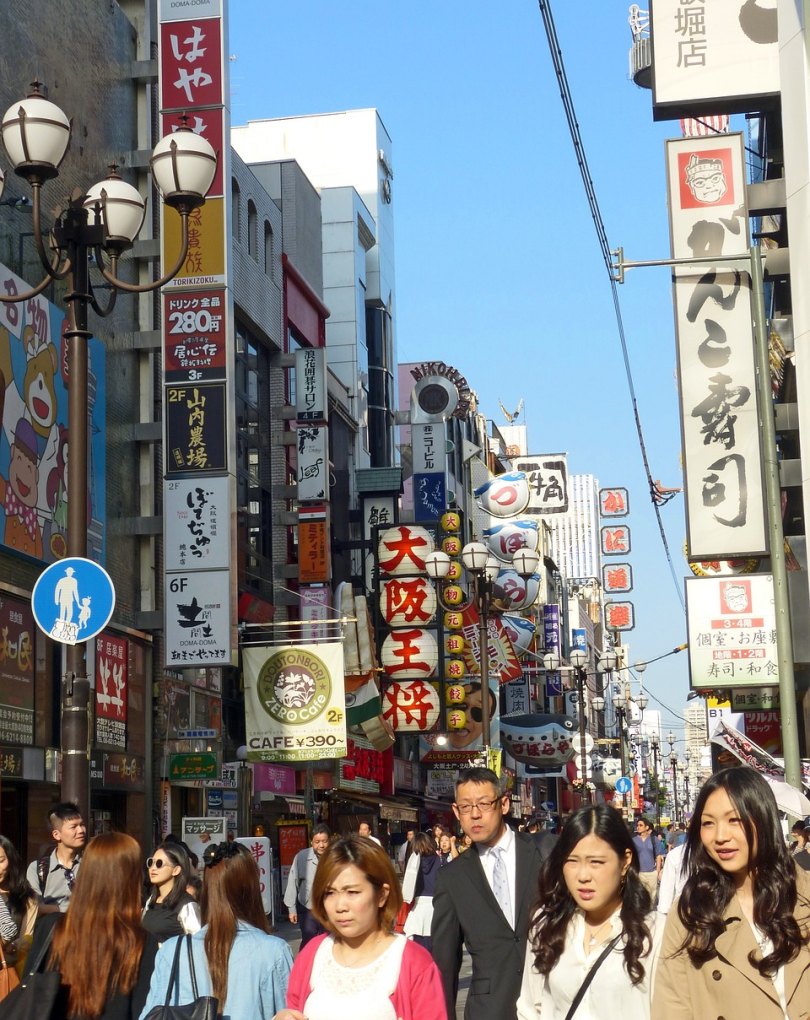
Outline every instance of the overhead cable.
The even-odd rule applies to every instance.
[[[610,282],[616,320],[637,435],[645,474],[661,540],[678,598],[685,613],[685,604],[681,580],[675,569],[661,514],[661,500],[657,483],[653,478],[642,428],[628,352],[623,320],[611,258],[611,249],[590,171],[574,107],[552,13],[548,0],[538,0],[565,115],[602,255]]]

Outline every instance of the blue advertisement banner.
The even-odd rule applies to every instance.
[[[0,543],[8,549],[50,564],[67,554],[67,467],[69,446],[66,342],[63,335],[68,323],[64,312],[41,295],[19,304],[0,305],[0,502]],[[88,489],[79,496],[88,500],[88,557],[100,563],[104,561],[106,521],[105,473],[106,395],[105,354],[102,342],[92,337],[88,345],[89,373],[87,404],[89,441]],[[31,287],[0,263],[0,291],[6,296],[26,293]]]
[[[427,521],[438,520],[447,508],[446,501],[446,483],[444,473],[415,473],[413,477],[414,499],[414,517],[416,521]]]

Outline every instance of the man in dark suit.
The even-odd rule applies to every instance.
[[[540,855],[533,840],[522,833],[515,833],[504,822],[509,809],[509,796],[503,793],[498,776],[490,769],[474,768],[461,771],[456,778],[454,812],[463,830],[472,839],[473,847],[439,872],[433,902],[432,953],[443,978],[448,1017],[454,1018],[462,953],[465,943],[472,960],[472,976],[464,1014],[466,1020],[514,1020],[524,964],[531,907],[536,897]]]

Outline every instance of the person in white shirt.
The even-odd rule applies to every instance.
[[[637,852],[620,813],[606,805],[583,806],[570,817],[540,874],[538,900],[533,912],[520,995],[517,1004],[517,1020],[564,1020],[575,1012],[577,1020],[650,1020],[650,978],[655,916],[651,911],[651,899],[639,876]]]
[[[359,823],[358,835],[370,839],[379,846],[382,846],[381,841],[371,833],[371,828],[369,822],[363,821]]]
[[[688,875],[686,855],[686,843],[671,847],[665,858],[660,880],[656,910],[659,915],[666,915],[670,910],[680,894],[685,884]]]

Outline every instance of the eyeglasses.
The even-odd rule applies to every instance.
[[[502,800],[502,796],[489,800],[483,800],[473,803],[469,803],[455,804],[456,808],[461,815],[469,815],[474,809],[480,813],[484,814],[494,810],[496,805]]]
[[[170,867],[174,866],[170,860],[165,860],[161,858],[151,857],[146,860],[146,865],[147,869],[151,869],[153,867],[157,869],[161,869],[165,867]]]

